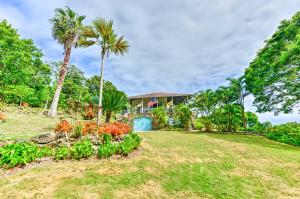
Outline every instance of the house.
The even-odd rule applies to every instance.
[[[131,106],[136,113],[143,113],[141,114],[148,113],[152,109],[157,107],[161,107],[161,106],[165,107],[168,112],[172,111],[176,105],[183,103],[187,103],[188,100],[191,95],[192,94],[174,93],[161,92],[157,92],[155,93],[151,93],[140,95],[133,96],[129,97],[129,101]]]

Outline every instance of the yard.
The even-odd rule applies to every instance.
[[[240,135],[194,133],[184,132],[149,132],[140,134],[143,139],[141,149],[135,152],[128,157],[119,159],[113,158],[106,160],[88,159],[90,160],[76,161],[72,160],[56,162],[51,161],[29,166],[24,169],[8,174],[0,170],[1,177],[0,182],[0,198],[128,198],[300,198],[300,148],[278,143],[261,137]],[[29,137],[39,132],[49,132],[57,121],[49,119],[46,123],[44,118],[33,119],[34,115],[15,114],[11,113],[10,118],[18,117],[17,121],[24,121],[23,126],[13,123],[14,129],[6,123],[1,128],[1,139],[8,137],[12,139]]]

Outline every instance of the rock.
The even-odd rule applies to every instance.
[[[36,143],[39,144],[47,144],[55,141],[56,140],[56,136],[52,134],[43,134],[32,138],[31,140]]]

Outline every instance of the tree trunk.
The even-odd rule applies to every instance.
[[[101,55],[102,59],[101,66],[100,81],[100,88],[99,95],[98,110],[97,120],[97,124],[100,125],[100,122],[103,110],[101,109],[103,109],[102,104],[103,88],[103,77],[104,63],[105,55],[105,51],[102,51]]]
[[[50,117],[55,117],[57,112],[57,108],[60,95],[60,94],[65,77],[67,71],[70,58],[71,52],[71,47],[67,47],[66,49],[64,58],[62,67],[61,68],[59,74],[59,78],[57,82],[57,87],[52,101],[51,106],[49,110],[48,115]]]
[[[109,123],[111,119],[112,113],[111,112],[107,112],[106,115],[106,123]]]
[[[245,109],[243,105],[242,108],[242,116],[243,124],[245,132],[247,132],[247,126],[245,114]]]

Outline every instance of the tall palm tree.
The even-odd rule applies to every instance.
[[[103,109],[102,105],[103,91],[103,72],[104,68],[105,58],[108,58],[109,54],[113,53],[116,55],[122,55],[127,52],[129,47],[128,43],[123,36],[119,37],[113,30],[113,21],[107,21],[102,18],[96,18],[92,23],[92,25],[85,28],[82,34],[82,38],[79,42],[81,46],[88,47],[94,45],[99,45],[101,49],[101,60],[100,83],[99,100],[98,109],[97,124],[100,124],[100,120],[102,113]]]
[[[55,17],[49,20],[53,24],[52,31],[53,38],[63,45],[64,49],[64,59],[61,67],[59,72],[59,76],[57,82],[57,86],[52,102],[51,106],[48,113],[48,116],[53,117],[56,115],[59,98],[60,94],[66,74],[68,66],[70,59],[72,47],[76,45],[80,37],[83,27],[82,23],[86,16],[81,16],[76,13],[68,7],[64,9],[59,8],[55,10]]]
[[[236,79],[232,78],[229,78],[230,84],[229,86],[232,91],[233,91],[233,95],[235,95],[237,104],[241,107],[242,111],[242,115],[243,125],[245,132],[247,132],[247,120],[245,114],[245,97],[249,94],[246,89],[245,83],[244,76],[241,77]]]

